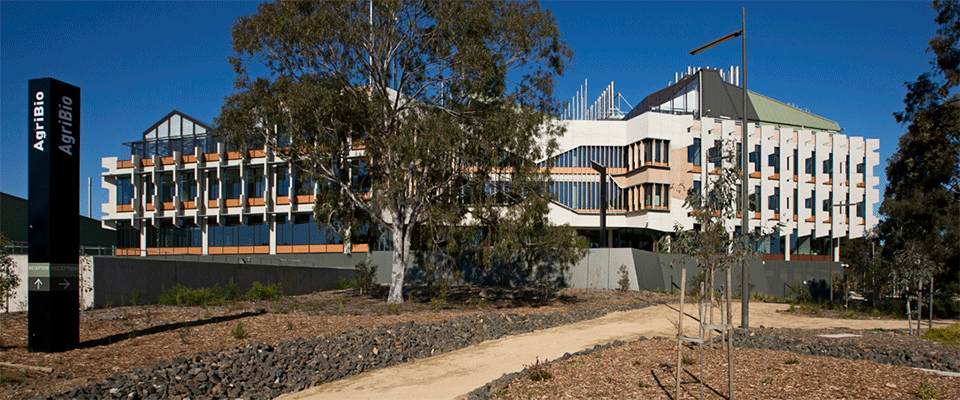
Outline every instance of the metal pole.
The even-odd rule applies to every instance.
[[[749,209],[748,186],[749,181],[748,168],[748,150],[747,145],[748,141],[747,122],[748,124],[747,111],[747,94],[746,67],[746,47],[745,40],[746,36],[745,25],[745,8],[742,8],[742,69],[741,73],[742,93],[743,98],[742,107],[743,116],[742,129],[742,149],[741,153],[742,185],[741,189],[742,205],[742,227],[741,231],[743,243],[746,249],[749,229],[749,222],[748,213]],[[742,266],[742,301],[741,322],[742,328],[749,329],[749,285],[747,261],[745,257]]]

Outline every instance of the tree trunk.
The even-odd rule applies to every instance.
[[[911,308],[911,300],[909,295],[903,294],[906,299],[906,311],[908,319],[908,323],[909,335],[913,335],[912,315]]]
[[[928,321],[928,330],[933,328],[932,327],[933,306],[934,302],[933,297],[934,289],[933,285],[935,281],[931,273],[930,282],[929,294],[928,313],[929,318]]]
[[[917,326],[916,335],[920,337],[921,331],[920,333],[921,328],[922,318],[922,305],[923,301],[922,284],[922,279],[918,279],[918,286],[917,288],[918,292],[917,297],[918,301],[917,310],[918,315],[917,322]]]
[[[391,274],[391,284],[388,299],[388,303],[393,304],[398,304],[403,303],[402,289],[404,281],[404,277],[410,250],[410,236],[412,229],[412,225],[403,223],[399,216],[394,221],[394,225],[391,231],[393,235],[393,260]]]

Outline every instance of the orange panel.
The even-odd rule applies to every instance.
[[[248,156],[251,158],[261,158],[265,157],[265,152],[262,150],[252,150],[248,151]]]
[[[313,200],[313,195],[296,195],[294,199],[294,203],[299,204],[308,204],[313,203],[314,199]]]
[[[198,255],[202,254],[202,247],[190,247],[186,249],[188,254]]]
[[[208,207],[211,208],[217,208],[218,206],[218,200],[209,200],[208,203]]]
[[[162,203],[161,204],[161,209],[164,210],[175,210],[175,207],[173,202],[164,202]]]
[[[229,160],[237,160],[242,158],[240,152],[227,152],[226,155],[226,159]]]
[[[779,173],[775,173],[769,177],[769,180],[778,180],[780,179],[780,175]]]
[[[187,209],[192,209],[196,208],[196,202],[194,201],[186,201],[182,203],[183,207]]]
[[[155,211],[155,209],[153,205],[151,204],[146,204],[145,209],[147,211]]]
[[[369,252],[369,244],[357,244],[353,245],[351,251],[361,253],[365,252]]]
[[[174,157],[162,157],[161,160],[161,164],[164,165],[173,165],[175,164]]]
[[[117,163],[117,167],[118,169],[127,168],[132,168],[134,163],[130,160],[118,160]]]
[[[285,205],[290,204],[290,201],[288,196],[277,197],[277,205]]]
[[[141,159],[141,165],[142,167],[153,166],[153,161],[151,158],[147,158],[145,159]]]
[[[239,199],[225,199],[225,203],[226,207],[239,207],[241,204],[241,200]]]
[[[195,155],[185,155],[181,157],[181,162],[186,164],[187,163],[196,163],[197,159]]]
[[[793,181],[796,182],[798,181],[798,175],[793,175]]]
[[[260,206],[264,205],[264,198],[248,198],[248,204],[252,206]]]
[[[759,212],[754,212],[753,220],[754,219],[761,219],[761,213]]]
[[[816,222],[816,221],[815,217],[811,217],[807,219],[805,219],[805,222],[810,222],[808,223]]]
[[[342,253],[343,251],[343,245],[341,244],[329,244],[331,245],[326,245],[326,252],[331,253]]]
[[[832,179],[829,179],[822,184],[826,185],[832,185]]]
[[[857,184],[857,187],[860,188],[865,188],[865,183],[863,182],[861,182]]]
[[[292,246],[288,245],[278,245],[277,248],[277,253],[279,254],[283,254],[292,253]]]
[[[773,220],[779,220],[780,216],[780,214],[779,213],[775,213],[773,218],[770,219]]]
[[[311,247],[308,245],[295,245],[290,247],[292,247],[291,253],[308,253],[310,249],[309,247]]]
[[[755,172],[749,174],[749,178],[757,179],[761,178],[761,174],[759,171],[755,171]]]
[[[205,162],[215,161],[219,161],[219,155],[215,153],[209,153],[203,155],[203,158]]]
[[[128,204],[120,204],[122,205],[117,205],[117,212],[131,212],[134,210],[133,209],[132,205]]]
[[[254,246],[253,251],[254,254],[269,254],[269,246]]]
[[[308,248],[308,252],[311,253],[325,253],[326,251],[326,245],[309,245]]]
[[[702,167],[700,166],[693,166],[691,172],[696,173],[701,173],[702,171]]]

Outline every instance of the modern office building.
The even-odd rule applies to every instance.
[[[118,255],[196,254],[201,255],[250,254],[265,255],[368,252],[372,244],[355,244],[346,250],[339,236],[312,223],[315,183],[296,179],[297,171],[267,148],[235,151],[210,134],[211,127],[175,110],[144,131],[140,140],[129,143],[130,156],[103,158],[103,187],[108,189],[110,201],[102,206],[104,225],[118,230]],[[608,173],[608,244],[652,250],[656,239],[673,230],[675,224],[694,229],[694,220],[683,206],[687,190],[698,190],[717,166],[715,144],[722,140],[741,141],[741,90],[736,84],[733,69],[724,80],[724,71],[691,69],[673,84],[649,96],[625,115],[618,111],[611,85],[590,108],[578,99],[564,115],[567,132],[559,141],[561,150],[552,163],[554,202],[549,215],[555,223],[569,223],[595,242],[599,242],[599,174],[589,167],[592,160],[606,166]],[[879,200],[878,179],[872,172],[879,162],[878,140],[846,136],[835,122],[752,92],[748,96],[750,179],[751,192],[758,196],[759,210],[752,210],[751,227],[779,228],[764,245],[770,259],[829,260],[841,238],[858,238],[878,221],[872,211]]]

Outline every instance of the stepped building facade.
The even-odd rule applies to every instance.
[[[118,231],[118,255],[142,256],[176,254],[206,255],[249,254],[269,257],[286,254],[357,253],[389,247],[387,238],[345,247],[339,236],[315,225],[312,214],[316,183],[297,179],[297,171],[268,148],[234,151],[211,134],[211,126],[175,110],[144,131],[140,140],[129,143],[130,156],[103,158],[102,186],[109,191],[109,202],[102,205],[103,224]],[[600,243],[599,185],[608,186],[607,242],[615,246],[653,250],[659,237],[673,231],[675,223],[692,230],[694,222],[683,202],[689,190],[700,190],[723,161],[717,146],[723,141],[741,141],[742,92],[733,79],[724,79],[722,70],[690,70],[673,84],[649,96],[625,115],[618,112],[612,94],[606,91],[592,107],[565,113],[566,134],[559,139],[560,151],[552,160],[540,160],[552,168],[554,201],[549,216],[556,223],[569,223],[594,242]],[[756,208],[750,210],[750,230],[759,227],[771,233],[763,244],[767,259],[835,261],[840,240],[860,237],[878,221],[872,210],[879,200],[878,179],[872,172],[879,163],[879,140],[846,136],[835,122],[750,91],[747,108],[750,163],[749,189]],[[606,167],[609,178],[605,183],[590,166],[591,160]],[[730,225],[739,228],[739,218]]]

